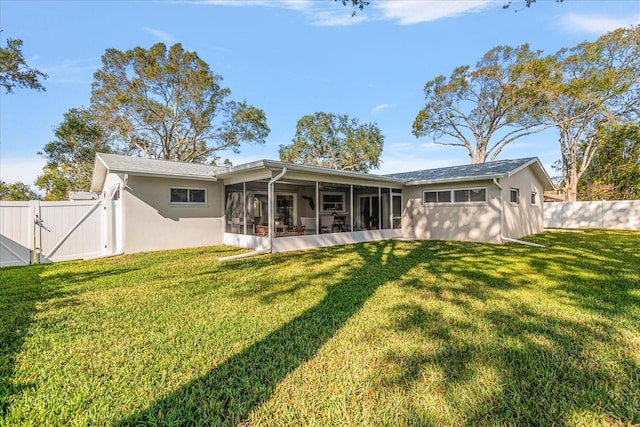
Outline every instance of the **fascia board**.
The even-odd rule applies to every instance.
[[[109,171],[107,165],[98,153],[94,160],[94,165],[90,187],[90,191],[98,193],[102,191],[106,180],[106,176]]]
[[[551,179],[537,157],[530,161],[511,171],[508,175],[509,177],[523,170],[532,165],[536,164],[537,174],[534,170],[534,172],[543,183],[543,190],[551,190],[556,189]]]
[[[233,167],[229,170],[216,175],[220,178],[226,181],[226,177],[244,173],[253,170],[264,169],[277,170],[281,170],[285,168],[289,171],[308,175],[306,176],[315,177],[322,181],[331,180],[331,177],[339,177],[348,179],[347,183],[354,180],[371,182],[395,184],[399,186],[404,185],[405,181],[397,178],[385,177],[377,175],[329,169],[315,166],[301,165],[291,163],[268,160],[257,161]],[[286,176],[290,175],[288,172]]]
[[[205,181],[209,181],[214,182],[218,180],[216,176],[213,175],[209,176],[198,175],[159,173],[153,173],[141,171],[131,170],[125,170],[113,169],[108,171],[111,173],[115,173],[126,174],[134,176],[138,176],[160,178],[169,178],[191,180]]]
[[[503,178],[508,177],[508,174],[486,174],[488,175],[476,176],[472,176],[443,179],[427,180],[411,181],[406,183],[407,186],[425,185],[444,184],[449,183],[468,182],[489,180]]]

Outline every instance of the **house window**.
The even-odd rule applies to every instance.
[[[510,202],[513,204],[519,204],[519,189],[515,188],[511,188],[510,191]]]
[[[470,188],[466,189],[445,190],[433,191],[423,191],[423,203],[425,204],[462,203],[487,203],[487,193],[486,188]]]
[[[170,188],[170,203],[175,204],[206,204],[206,189],[198,188]]]
[[[446,190],[444,191],[423,191],[423,203],[451,203],[451,190]]]
[[[537,192],[531,192],[531,196],[530,201],[531,205],[536,205],[537,201]]]
[[[457,203],[486,203],[486,188],[476,188],[474,189],[466,189],[454,190],[454,201]]]
[[[345,212],[345,193],[331,192],[322,192],[321,195],[321,210],[325,212]]]

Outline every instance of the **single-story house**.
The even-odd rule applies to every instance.
[[[104,197],[119,200],[121,221],[116,230],[124,253],[225,244],[265,251],[276,252],[392,238],[478,241],[499,243],[543,231],[543,193],[554,186],[537,157],[384,175],[357,173],[269,160],[262,160],[236,166],[226,167],[141,158],[110,154],[97,154],[90,188]]]

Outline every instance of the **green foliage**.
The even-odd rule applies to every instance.
[[[538,1],[536,0],[523,0],[523,2],[526,7],[530,7],[535,3]],[[510,8],[513,4],[514,2],[511,0],[509,1],[503,5],[503,8],[506,9]],[[553,0],[557,3],[561,3],[565,0]]]
[[[517,139],[545,129],[535,120],[534,107],[538,102],[535,90],[539,76],[539,68],[535,67],[535,60],[540,58],[540,52],[532,52],[527,44],[516,48],[499,46],[486,53],[473,69],[468,66],[456,67],[448,79],[441,75],[426,83],[424,88],[426,105],[418,114],[413,125],[413,134],[417,137],[429,137],[438,144],[464,147],[468,151],[472,163],[482,163],[488,160],[495,160],[505,146]]]
[[[92,88],[92,105],[102,126],[111,133],[114,139],[124,144],[122,151],[140,153],[146,157],[191,162],[205,163],[214,159],[217,151],[224,150],[238,152],[241,144],[247,142],[263,144],[269,132],[264,112],[245,103],[227,100],[230,90],[219,85],[223,78],[211,72],[208,65],[194,52],[185,51],[179,43],[168,48],[162,43],[157,43],[148,50],[139,47],[123,52],[113,49],[108,49],[102,59],[103,67],[95,73]]]
[[[40,80],[49,77],[44,73],[36,69],[29,66],[24,59],[22,52],[23,41],[18,39],[7,39],[6,47],[0,47],[0,86],[4,88],[7,93],[12,93],[15,87],[32,89],[39,91],[46,91]]]
[[[605,126],[598,130],[597,138],[599,147],[591,162],[578,187],[578,200],[640,200],[640,125],[636,122],[628,122],[623,124]]]
[[[354,10],[353,13],[354,17],[355,15],[357,10],[361,10],[360,11],[364,10],[365,6],[369,5],[370,1],[364,0],[335,0],[333,1],[340,2],[341,2],[343,6],[352,5]]]
[[[297,123],[296,132],[293,143],[279,148],[280,160],[314,166],[320,166],[348,171],[367,172],[372,168],[378,168],[384,142],[384,138],[375,123],[364,124],[360,125],[357,119],[352,119],[345,115],[337,115],[329,113],[318,112],[313,115],[304,115]]]
[[[35,192],[26,184],[21,182],[11,183],[7,183],[3,181],[0,181],[0,201],[22,201],[37,200],[41,197]]]
[[[567,200],[574,201],[577,197],[578,184],[589,168],[600,147],[598,135],[598,129],[621,120],[637,119],[640,103],[640,25],[611,32],[602,36],[594,42],[585,42],[571,49],[562,49],[554,56],[547,59],[548,79],[539,84],[539,91],[546,99],[537,107],[542,121],[557,128],[560,142],[564,189]]]
[[[238,249],[218,247],[128,255],[114,258],[0,269],[0,425],[207,425],[322,426],[345,425],[634,425],[640,423],[640,265],[638,232],[588,231],[584,233],[545,233],[531,238],[547,248],[453,242],[411,242],[387,241],[280,254],[221,263],[216,258],[238,253]]]
[[[46,191],[45,200],[64,200],[68,198],[69,191],[89,191],[95,156],[96,152],[113,152],[106,134],[92,111],[85,109],[78,109],[74,108],[65,113],[63,122],[55,128],[55,135],[57,139],[45,145],[42,152],[37,153],[46,158],[47,162],[43,169],[44,174],[37,178],[36,185]]]

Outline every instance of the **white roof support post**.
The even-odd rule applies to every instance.
[[[268,228],[269,250],[271,251],[274,234],[275,208],[275,188],[274,190],[275,183],[285,175],[288,169],[285,166],[280,173],[271,179],[268,183],[268,205],[269,217]]]

